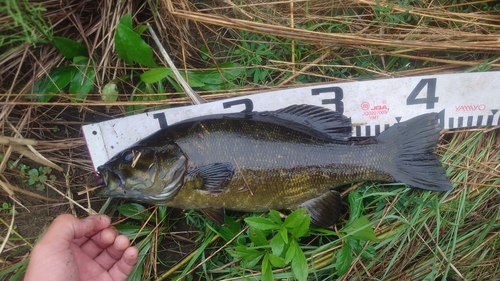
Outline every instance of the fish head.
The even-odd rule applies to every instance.
[[[187,158],[179,147],[174,142],[159,146],[135,145],[119,153],[97,169],[100,176],[104,182],[105,187],[100,189],[97,195],[108,197],[130,198],[142,202],[154,204],[161,204],[170,201],[176,194],[179,189],[184,183],[184,179],[187,169]]]

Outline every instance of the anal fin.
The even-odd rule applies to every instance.
[[[339,219],[341,215],[342,203],[342,199],[340,193],[334,190],[329,190],[320,196],[316,198],[311,199],[301,204],[299,208],[306,208],[308,212],[311,216],[311,224],[318,227],[327,227],[331,226],[336,223]]]

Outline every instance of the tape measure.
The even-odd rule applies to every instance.
[[[484,126],[500,126],[500,72],[485,72],[483,73],[471,73],[422,76],[318,85],[266,92],[196,105],[160,110],[83,126],[84,134],[94,167],[100,166],[117,153],[158,130],[186,119],[207,115],[223,113],[277,110],[295,104],[309,104],[321,106],[340,112],[351,118],[353,125],[353,136],[360,137],[375,136],[393,124],[429,112],[437,112],[440,124],[443,129],[449,129]]]

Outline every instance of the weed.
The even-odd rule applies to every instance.
[[[12,208],[12,204],[7,202],[3,202],[0,209],[0,213],[1,213],[17,214],[18,213],[17,210],[16,210]]]

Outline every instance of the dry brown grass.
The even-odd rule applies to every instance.
[[[33,42],[15,43],[1,47],[0,64],[0,153],[4,155],[0,168],[1,202],[12,202],[20,213],[15,219],[5,212],[1,214],[2,260],[7,266],[26,259],[25,252],[13,253],[24,246],[31,247],[34,237],[56,213],[70,209],[75,213],[93,213],[103,202],[89,193],[79,196],[75,194],[92,186],[88,178],[92,178],[93,170],[80,129],[82,125],[121,116],[125,113],[135,81],[131,77],[123,80],[123,92],[116,103],[102,102],[100,95],[103,86],[109,82],[130,73],[132,67],[119,60],[114,49],[114,29],[121,17],[130,12],[138,22],[148,22],[152,24],[180,69],[205,69],[226,60],[229,48],[240,44],[239,32],[243,31],[275,37],[289,44],[291,50],[306,46],[310,51],[309,56],[299,57],[293,52],[278,59],[269,60],[265,67],[277,71],[267,85],[250,83],[239,88],[215,93],[200,92],[205,99],[211,100],[252,93],[264,89],[295,86],[300,75],[308,75],[321,81],[338,82],[357,80],[358,76],[334,77],[322,71],[334,62],[336,68],[373,74],[372,78],[383,78],[456,72],[483,65],[493,70],[500,70],[500,14],[480,11],[480,5],[494,5],[495,1],[486,0],[453,4],[449,1],[429,1],[426,7],[409,9],[396,4],[386,10],[386,15],[405,13],[413,18],[405,22],[391,23],[379,20],[382,15],[375,13],[376,1],[369,0],[311,1],[245,1],[244,5],[237,1],[223,0],[194,2],[186,0],[126,1],[60,1],[51,0],[42,2],[28,1],[47,9],[42,14],[44,19],[51,24],[51,30],[45,33],[73,39],[86,45],[94,62],[97,75],[94,91],[81,103],[71,102],[67,94],[61,93],[48,102],[43,104],[29,100],[36,81],[67,61],[47,40],[40,30],[32,30],[40,37]],[[447,159],[446,164],[454,166],[457,173],[467,173],[457,181],[461,187],[454,196],[459,197],[463,191],[471,197],[487,187],[498,188],[500,142],[496,139],[492,144],[477,143],[477,151],[461,159],[459,164]],[[18,179],[19,175],[5,168],[8,160],[51,167],[57,171],[57,179],[49,183],[59,194],[48,188],[42,193],[34,190]],[[403,246],[404,255],[395,262],[400,273],[391,279],[404,279],[412,264],[408,259],[423,259],[416,264],[432,264],[432,253],[423,257],[415,257],[410,254],[423,243],[433,243],[431,235],[425,229],[419,238]],[[490,191],[491,198],[484,200],[471,216],[484,221],[491,215],[498,216],[499,193]],[[150,108],[160,105],[185,104],[190,101],[171,91],[166,101],[132,102]],[[21,220],[36,214],[48,217],[30,233],[21,227],[17,230],[12,227]],[[378,64],[358,65],[353,63],[360,50],[367,51]],[[418,68],[396,70],[389,61],[406,58]],[[454,146],[443,144],[444,149],[452,150],[472,134],[459,132],[460,138],[454,140]],[[343,32],[331,32],[325,29],[325,23],[348,26]],[[486,259],[476,266],[494,269],[499,259]],[[1,11],[0,30],[15,19]],[[485,242],[498,241],[498,230],[483,238]],[[482,147],[488,147],[488,156],[476,162],[474,157],[482,152]],[[467,252],[461,252],[456,259],[471,262]],[[209,60],[203,60],[199,54],[204,47],[210,55]],[[384,268],[382,264],[371,268],[373,277]],[[465,5],[471,8],[470,12],[455,12]],[[8,33],[23,33],[22,28],[16,28]],[[355,271],[363,271],[362,265],[351,268]],[[389,256],[393,251],[387,250],[387,262],[391,262]],[[458,271],[471,269],[464,264]],[[491,244],[494,250],[498,251],[498,244]],[[381,226],[377,233],[388,231]],[[468,244],[465,239],[457,248]],[[479,249],[469,249],[476,255]],[[12,241],[7,237],[14,237],[20,240]]]

